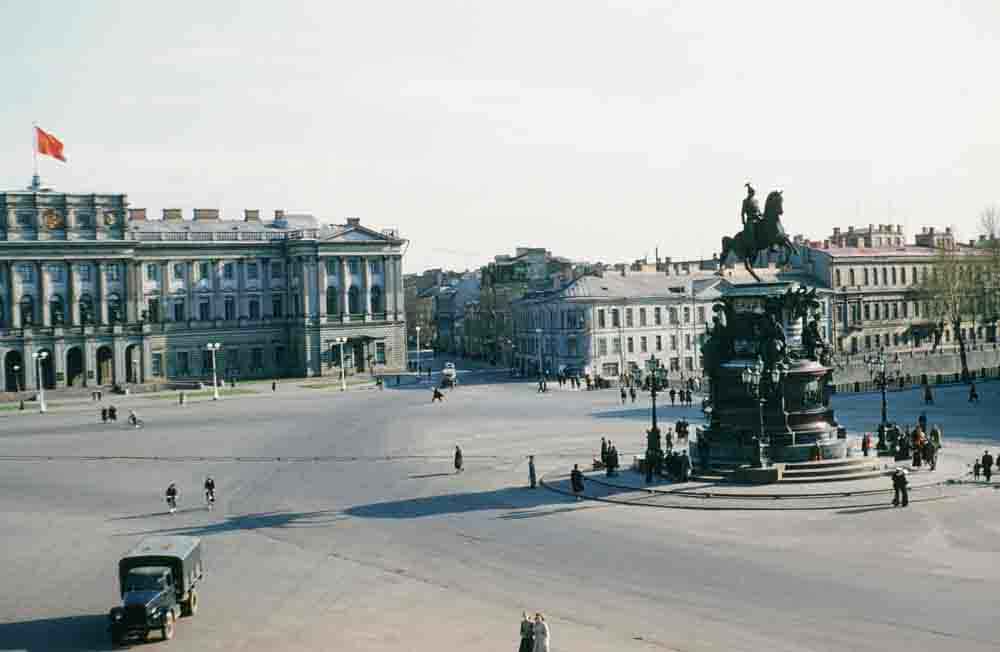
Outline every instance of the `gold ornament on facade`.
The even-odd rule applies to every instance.
[[[47,228],[51,230],[63,228],[65,225],[65,221],[63,216],[54,210],[49,209],[44,212],[44,222]]]
[[[106,211],[104,214],[104,222],[106,226],[112,226],[115,222],[115,217],[114,213],[110,211]]]

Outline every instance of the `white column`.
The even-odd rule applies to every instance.
[[[8,310],[9,318],[9,323],[11,328],[20,328],[22,323],[22,318],[20,304],[22,293],[16,277],[17,262],[7,262],[6,265],[8,289],[8,294],[10,301]]]
[[[367,257],[361,257],[363,288],[363,301],[364,317],[365,321],[370,321],[372,317],[371,294],[371,282],[370,259]]]
[[[96,272],[97,303],[98,305],[96,318],[99,324],[107,324],[109,320],[108,299],[106,272],[105,264],[99,261],[94,261],[93,264]]]
[[[79,284],[76,276],[77,272],[76,266],[71,260],[67,265],[68,300],[70,304],[65,312],[67,316],[70,325],[77,325],[81,323],[81,318],[79,308]]]
[[[273,316],[272,312],[271,281],[271,259],[261,259],[260,270],[261,304],[261,317],[265,318]]]
[[[240,319],[249,312],[245,308],[245,294],[246,296],[245,279],[246,268],[245,259],[242,258],[234,263],[237,277],[236,312],[235,318]]]
[[[217,259],[212,259],[210,266],[212,273],[212,286],[213,288],[211,306],[211,315],[212,319],[222,319],[224,316],[223,302],[221,290],[222,268],[222,262]]]
[[[161,302],[161,309],[163,312],[164,321],[173,321],[174,315],[171,304],[170,279],[170,275],[171,271],[169,262],[162,262],[160,265],[160,278],[159,283]]]
[[[36,303],[40,304],[36,310],[41,316],[41,326],[51,326],[51,321],[50,308],[48,300],[47,265],[44,261],[36,261],[37,277],[36,285],[37,291]]]
[[[196,261],[189,260],[185,262],[186,295],[187,299],[187,315],[189,320],[196,320],[198,316],[195,293],[196,280],[195,279]]]
[[[350,309],[348,294],[350,285],[350,278],[347,258],[342,256],[340,259],[340,292],[342,321],[346,322],[349,321]]]
[[[318,289],[317,293],[318,305],[318,312],[321,322],[325,321],[327,314],[327,304],[326,299],[327,295],[328,277],[326,265],[327,259],[321,257],[317,259],[317,265]]]

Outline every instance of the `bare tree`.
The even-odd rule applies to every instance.
[[[975,319],[970,313],[970,308],[974,308],[976,303],[973,291],[973,278],[977,275],[959,248],[948,249],[942,247],[938,252],[930,274],[920,285],[919,293],[926,305],[929,317],[935,320],[935,349],[940,341],[945,324],[949,325],[959,350],[962,380],[968,380],[970,376],[968,366],[965,331],[963,329],[963,317],[971,317],[974,325]]]
[[[997,323],[1000,318],[1000,206],[994,203],[985,207],[981,212],[979,218],[980,233],[983,237],[981,245],[987,254],[982,261],[978,282],[975,289],[977,300],[981,305],[982,320],[987,326],[987,340],[997,342]]]

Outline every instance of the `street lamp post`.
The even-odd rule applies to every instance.
[[[664,368],[656,357],[652,356],[646,364],[649,371],[649,384],[652,408],[651,413],[651,428],[647,434],[647,448],[645,457],[646,475],[646,483],[652,483],[654,469],[660,466],[664,452],[661,447],[660,440],[660,433],[657,420],[657,405],[656,400],[658,393],[662,388]]]
[[[39,408],[39,412],[43,413],[47,412],[47,408],[44,391],[45,387],[42,381],[41,370],[42,361],[48,358],[49,353],[46,351],[32,353],[35,361],[36,371],[36,383],[38,390]]]
[[[213,385],[213,400],[218,401],[220,397],[217,376],[217,360],[216,356],[217,352],[221,347],[221,343],[216,342],[207,344],[206,349],[210,352],[212,361]]]
[[[747,389],[749,395],[757,401],[758,407],[758,433],[754,463],[758,467],[765,466],[765,456],[763,452],[764,440],[764,414],[763,410],[765,399],[762,384],[764,377],[762,360],[758,358],[755,364],[746,366],[741,375],[741,381]]]
[[[537,337],[538,359],[538,373],[540,382],[544,378],[543,365],[542,342],[542,328],[536,328],[535,331]]]
[[[877,450],[882,451],[886,450],[885,434],[888,426],[887,413],[887,387],[893,374],[888,368],[891,364],[896,375],[899,375],[900,362],[898,360],[891,363],[886,359],[883,352],[880,348],[876,353],[866,355],[865,360],[871,378],[881,390],[881,420],[878,432]]]
[[[417,351],[416,366],[417,378],[418,384],[421,380],[421,372],[420,363],[421,351],[421,347],[420,334],[421,328],[418,324],[416,327],[416,347]]]
[[[15,386],[15,392],[20,392],[20,384],[19,386],[20,378],[20,374],[21,366],[16,364],[12,366],[14,374]]]
[[[347,337],[336,337],[331,341],[339,346],[339,357],[341,376],[341,392],[346,391],[346,376],[344,364],[344,353],[343,349],[344,345],[347,341]]]

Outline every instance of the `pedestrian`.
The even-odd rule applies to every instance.
[[[536,477],[536,471],[534,459],[534,455],[529,455],[528,458],[529,462],[528,463],[529,478],[530,488],[535,489],[537,484]]]
[[[867,432],[863,434],[861,445],[864,458],[869,456],[871,437],[870,439],[870,433]]]
[[[987,483],[991,482],[992,468],[994,461],[993,457],[987,449],[981,458],[982,472]]]
[[[570,475],[571,487],[577,501],[581,500],[581,495],[584,488],[584,483],[582,471],[578,468],[578,464],[574,464],[574,467]]]
[[[463,469],[463,456],[461,448],[457,444],[455,448],[454,461],[454,466],[456,470],[456,473],[461,473]]]
[[[544,617],[541,613],[536,613],[534,627],[533,625],[534,643],[533,652],[550,652],[550,633]]]
[[[901,468],[896,468],[892,476],[893,487],[894,491],[894,498],[892,503],[895,508],[899,506],[908,507],[908,481],[906,471]]]
[[[969,403],[979,403],[979,396],[974,382],[972,382],[970,386],[969,395]]]
[[[116,407],[112,405],[113,406],[109,406],[108,411],[109,420],[113,422],[117,422],[117,411]]]
[[[942,444],[942,435],[941,430],[936,423],[932,428],[930,432],[930,442],[934,445],[936,449],[940,449]]]
[[[601,439],[601,455],[600,457],[602,464],[606,465],[608,456],[608,445],[606,440],[603,436]]]
[[[671,406],[674,406],[677,393],[675,389],[671,388],[669,392],[670,400],[671,402]]]
[[[633,404],[635,403],[637,394],[636,390],[634,386],[631,386],[629,390],[630,397]]]
[[[627,392],[625,387],[622,383],[620,390],[620,394],[622,405],[626,405],[627,396]]]
[[[108,410],[106,407],[102,407],[100,412],[101,416],[102,423],[107,423],[108,421]]]
[[[273,393],[277,391],[276,390],[277,385],[276,380],[273,380],[271,386],[272,391]]]
[[[533,652],[534,644],[534,627],[532,622],[527,616],[525,612],[522,612],[522,620],[520,626],[520,641],[519,652]]]
[[[925,444],[925,456],[931,472],[936,470],[937,454],[937,449],[931,440]]]
[[[925,404],[930,405],[934,404],[933,394],[931,388],[929,384],[925,384],[924,389],[924,400]]]
[[[619,464],[619,455],[616,446],[613,444],[611,444],[609,450],[609,456],[610,466],[612,471],[611,475],[616,475]]]
[[[178,395],[178,404],[180,405],[184,405],[185,403],[186,397],[184,391],[180,391]]]
[[[681,466],[681,470],[680,477],[682,482],[686,482],[689,481],[692,468],[691,460],[689,458],[686,450],[681,452],[681,458],[680,462]]]
[[[979,480],[981,472],[981,464],[979,459],[974,460],[973,469],[974,480],[977,481]]]
[[[922,412],[918,418],[918,422],[919,428],[922,433],[927,431],[927,424],[928,422],[926,412]]]
[[[605,463],[605,467],[606,477],[611,477],[613,470],[612,455],[612,451],[614,447],[613,441],[609,439],[607,443],[608,443],[608,448],[607,455]]]

